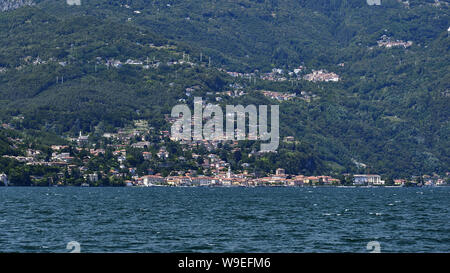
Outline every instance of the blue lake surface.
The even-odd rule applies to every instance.
[[[169,188],[163,187],[141,188],[38,188],[0,187],[0,252],[70,252],[66,248],[67,242],[76,241],[81,244],[81,252],[369,252],[366,248],[368,241],[380,242],[381,252],[450,252],[450,187],[416,188],[314,188],[310,187],[296,188]]]

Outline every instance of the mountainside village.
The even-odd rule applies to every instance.
[[[228,150],[234,155],[242,153],[238,141],[182,141],[178,142],[172,141],[169,131],[156,131],[143,120],[136,120],[133,127],[119,129],[116,133],[104,133],[100,136],[84,135],[80,132],[77,137],[67,139],[69,144],[65,145],[51,145],[47,151],[32,148],[19,138],[10,138],[14,149],[22,149],[26,152],[22,155],[3,155],[3,157],[19,161],[26,166],[44,166],[54,171],[39,175],[30,175],[30,186],[135,186],[139,187],[160,186],[238,186],[245,187],[268,186],[416,186],[443,186],[449,183],[450,172],[444,177],[435,174],[390,181],[384,181],[380,175],[374,174],[344,174],[337,177],[322,175],[288,174],[280,167],[273,173],[255,173],[252,169],[252,163],[243,163],[238,170],[233,171],[230,164],[220,151]],[[7,186],[15,185],[5,173],[0,173],[0,184]],[[247,157],[257,157],[262,154],[253,150]],[[284,138],[283,142],[290,142],[295,141],[295,137],[289,136]],[[3,129],[12,129],[6,124],[2,124]]]

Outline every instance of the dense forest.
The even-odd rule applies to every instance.
[[[448,2],[411,0],[407,3],[394,0],[383,0],[381,6],[368,6],[365,0],[306,1],[270,0],[209,1],[203,0],[164,1],[130,0],[113,1],[101,0],[83,1],[81,6],[67,6],[66,1],[42,0],[26,6],[0,13],[0,120],[22,130],[32,130],[60,136],[74,135],[78,132],[111,131],[136,119],[147,119],[154,128],[169,128],[163,117],[182,99],[192,104],[192,97],[185,94],[186,87],[199,86],[194,95],[214,101],[212,93],[226,91],[237,83],[247,94],[237,98],[225,97],[221,104],[280,104],[280,136],[295,136],[297,145],[283,145],[283,149],[292,151],[272,156],[267,164],[282,166],[285,162],[307,165],[311,160],[295,160],[299,158],[313,158],[319,171],[348,172],[370,172],[391,175],[410,175],[448,171],[450,164],[450,98],[449,11]],[[302,65],[307,73],[321,68],[337,73],[342,79],[338,82],[311,82],[303,80],[279,82],[233,78],[221,70],[244,72],[269,72],[274,68],[292,70]],[[318,99],[310,101],[298,99],[280,102],[265,98],[258,90],[267,90],[293,93],[312,92]],[[387,48],[376,45],[383,35],[395,40],[412,41],[412,46]],[[114,67],[111,60],[139,60],[150,68],[129,64]],[[4,155],[8,146],[0,138],[0,146]],[[187,60],[183,65],[167,65],[180,59]],[[366,169],[358,169],[356,162],[365,163]],[[305,166],[285,167],[301,171]]]

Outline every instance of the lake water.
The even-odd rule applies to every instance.
[[[28,188],[0,187],[0,252],[69,252],[66,248],[67,242],[76,241],[81,245],[81,252],[370,252],[365,248],[370,241],[380,242],[381,252],[450,252],[450,187],[434,188],[209,188],[166,188],[162,187],[144,188]]]

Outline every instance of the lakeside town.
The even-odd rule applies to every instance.
[[[254,159],[263,156],[255,150],[246,151],[237,141],[224,142],[217,140],[205,141],[186,141],[174,139],[167,130],[157,130],[151,127],[143,120],[136,120],[131,128],[116,128],[112,130],[95,130],[85,135],[81,131],[77,137],[66,137],[65,144],[54,144],[44,148],[37,148],[19,138],[10,138],[15,150],[21,150],[12,154],[5,154],[1,157],[28,166],[33,166],[40,171],[10,175],[0,168],[0,185],[16,185],[15,180],[26,181],[23,185],[42,185],[63,186],[67,185],[90,186],[105,186],[110,185],[133,186],[268,186],[441,186],[449,184],[449,174],[424,174],[408,177],[384,177],[364,168],[352,173],[315,173],[310,171],[300,172],[287,171],[282,167],[256,171]],[[300,81],[334,83],[342,81],[341,76],[324,68],[317,70],[302,65],[294,65],[293,68],[274,68],[269,72],[254,71],[245,73],[231,71],[221,68],[215,68],[231,77],[247,80],[254,83],[258,80],[271,82]],[[127,57],[122,60],[104,57],[96,57],[88,62],[96,71],[102,67],[106,69],[119,69],[125,66],[138,66],[145,70],[156,69],[166,66],[211,67],[211,58],[201,55],[198,60],[185,53],[175,52],[174,55],[153,57]],[[246,95],[250,91],[260,92],[266,98],[280,102],[302,100],[308,103],[320,99],[320,96],[310,91],[303,90],[296,93],[288,92],[279,92],[262,89],[246,90],[241,80],[228,85],[227,91],[205,93],[209,96],[216,95],[215,99],[218,103],[226,97],[234,98]],[[53,56],[46,60],[28,56],[23,59],[23,64],[14,69],[21,70],[28,66],[44,65],[53,63],[63,67],[75,62],[80,65],[83,60],[61,60]],[[412,41],[406,42],[384,35],[376,42],[379,48],[401,48],[406,49],[412,46]],[[141,44],[136,42],[138,46],[156,51],[176,50],[176,46],[168,45]],[[185,88],[185,98],[180,98],[178,102],[186,102],[187,98],[193,97],[201,88],[198,84]],[[229,160],[230,156],[239,158],[239,163],[244,155],[253,160],[245,160],[237,166]],[[292,136],[284,136],[284,142],[291,143],[298,141]],[[56,84],[64,84],[64,75],[56,77]],[[15,129],[9,123],[3,123],[2,128],[8,130]],[[173,123],[173,118],[166,116],[165,121],[169,124]],[[0,73],[7,73],[8,69],[0,66]],[[337,67],[343,68],[347,64],[339,63]],[[225,146],[227,155],[222,154]],[[354,163],[360,167],[365,164]],[[40,167],[47,168],[45,172]]]
[[[20,138],[9,138],[14,149],[25,151],[22,155],[3,155],[2,157],[20,162],[26,166],[50,168],[51,171],[43,172],[39,175],[29,175],[29,186],[121,186],[140,187],[163,186],[185,187],[192,186],[248,187],[269,186],[288,187],[311,186],[445,186],[449,184],[450,178],[449,171],[443,177],[435,174],[392,179],[384,179],[380,174],[348,173],[331,175],[325,174],[319,175],[287,173],[285,169],[279,167],[273,172],[255,172],[252,163],[243,163],[234,171],[226,156],[217,151],[229,150],[233,156],[242,156],[243,150],[238,141],[229,141],[225,144],[221,141],[212,140],[192,141],[172,141],[169,131],[157,131],[144,120],[134,120],[134,126],[123,128],[113,133],[105,132],[100,135],[83,135],[81,131],[77,137],[69,137],[64,145],[51,145],[46,149],[37,149]],[[0,171],[0,185],[9,186],[17,185],[8,175]],[[248,154],[248,158],[261,156],[261,152],[253,151]],[[295,138],[287,135],[282,142],[294,142]],[[8,124],[2,124],[2,129],[12,129]],[[169,124],[172,118],[166,117]]]

